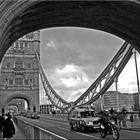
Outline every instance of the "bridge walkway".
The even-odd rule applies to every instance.
[[[26,140],[26,136],[24,134],[14,122],[13,121],[15,128],[15,134],[12,138],[12,140],[16,140],[17,138],[17,140],[21,139]]]

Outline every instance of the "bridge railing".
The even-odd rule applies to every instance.
[[[123,125],[123,122],[122,125],[123,128],[132,129],[139,129],[140,131],[140,113],[138,112],[128,112],[128,114],[126,116],[126,125],[127,126]]]
[[[56,120],[68,121],[68,114],[67,113],[61,114],[63,113],[57,113],[55,114],[40,114],[40,117],[44,119],[48,119],[46,118]]]
[[[35,139],[40,140],[45,139],[50,140],[55,139],[59,139],[66,140],[66,139],[58,135],[44,129],[39,127],[32,124],[27,123],[29,122],[24,121],[17,117],[12,118],[14,119],[14,121],[16,124],[21,130],[25,135],[27,139]]]

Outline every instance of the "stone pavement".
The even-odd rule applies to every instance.
[[[19,140],[22,139],[22,140],[26,140],[26,137],[25,136],[21,131],[18,126],[14,123],[15,129],[15,134],[12,139],[13,140],[17,140],[15,139]]]

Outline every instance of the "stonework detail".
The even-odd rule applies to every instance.
[[[29,105],[30,104],[31,108],[36,107],[36,110],[39,110],[39,72],[35,54],[36,52],[40,54],[40,38],[39,40],[40,33],[41,32],[37,31],[28,34],[13,43],[4,56],[2,60],[1,67],[0,83],[0,87],[1,99],[0,97],[1,102],[0,102],[3,107],[7,106],[8,102],[10,102],[6,99],[10,98],[10,100],[15,99],[14,95],[18,94],[20,96],[16,98],[21,98],[21,100],[24,96],[25,95],[32,99],[31,100],[30,102],[28,101]],[[28,99],[25,97],[26,101]]]

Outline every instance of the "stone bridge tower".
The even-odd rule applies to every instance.
[[[0,107],[6,109],[8,105],[8,103],[14,99],[23,99],[27,101],[29,108],[32,112],[33,108],[37,111],[39,110],[39,72],[38,65],[36,59],[35,53],[38,52],[40,55],[40,31],[36,31],[26,35],[15,42],[12,45],[6,53],[4,57],[3,58],[1,65],[0,80]]]

